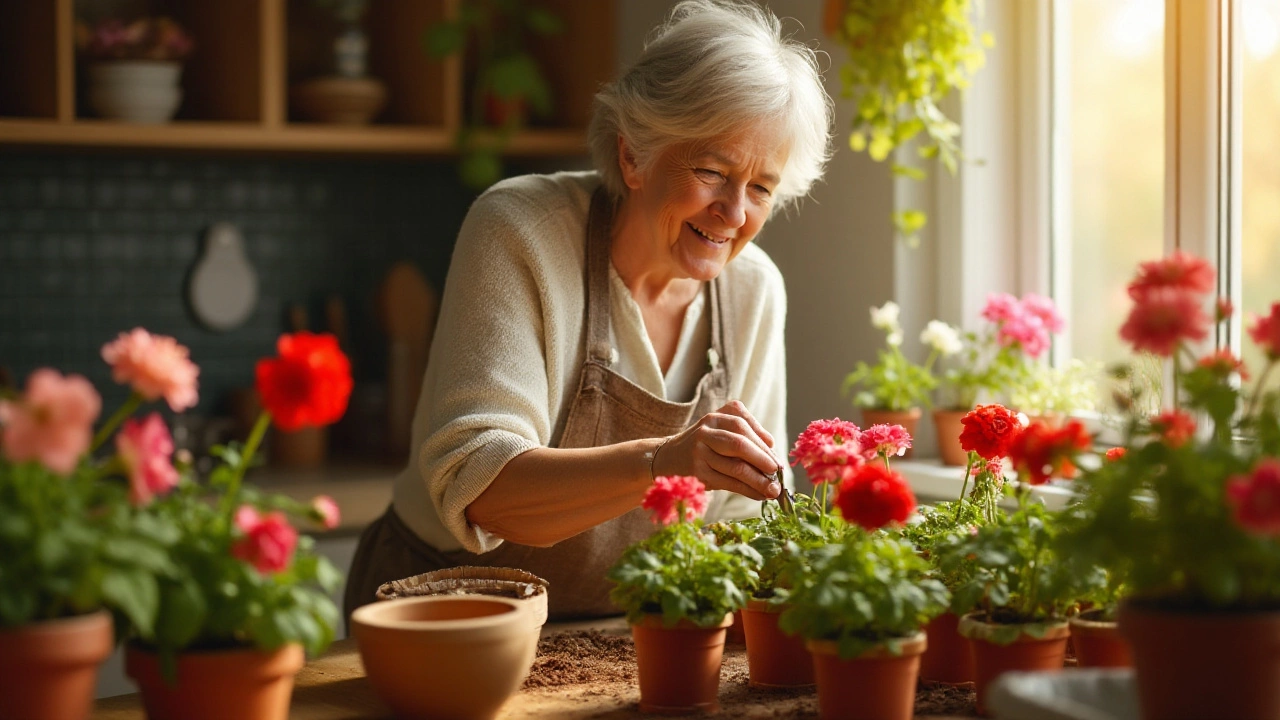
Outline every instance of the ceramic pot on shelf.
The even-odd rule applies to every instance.
[[[944,465],[964,467],[967,463],[967,454],[961,446],[959,439],[963,426],[961,420],[971,410],[967,409],[957,410],[947,410],[935,409],[932,414],[935,426],[940,459]]]
[[[182,90],[179,84],[182,68],[181,63],[174,61],[130,61],[121,60],[95,63],[88,67],[88,104],[101,118],[146,124],[162,124],[171,120],[181,103]]]
[[[1085,611],[1069,620],[1072,644],[1079,667],[1133,667],[1132,655],[1128,641],[1121,636],[1116,622],[1102,620],[1103,609]]]
[[[646,616],[631,626],[636,653],[640,692],[640,710],[647,713],[678,714],[703,712],[714,713],[719,711],[718,696],[721,664],[727,629],[732,622],[732,614],[727,614],[720,624],[709,628],[699,627],[684,619],[670,627],[665,626],[661,615]]]
[[[1064,665],[1069,631],[1067,622],[1051,623],[1041,637],[1035,637],[1022,629],[1012,643],[993,643],[993,636],[1014,626],[986,622],[984,614],[972,613],[961,618],[958,628],[960,633],[972,641],[978,714],[987,715],[986,700],[990,685],[1003,673],[1011,671],[1027,671],[1052,672],[1061,671]]]
[[[1126,602],[1121,604],[1117,617],[1120,634],[1129,641],[1133,656],[1138,698],[1144,720],[1179,720],[1185,718],[1217,717],[1249,720],[1280,717],[1280,612],[1193,612],[1164,610]]]
[[[113,652],[114,636],[111,615],[104,610],[92,614],[32,623],[0,631],[0,718],[32,720],[85,720],[91,713],[98,668]]]
[[[820,718],[828,720],[910,720],[914,715],[914,705],[921,654],[925,651],[927,640],[922,632],[902,642],[900,654],[893,654],[884,646],[878,646],[851,659],[842,659],[838,656],[837,642],[828,640],[810,640],[806,644],[813,656]]]
[[[305,663],[305,655],[301,645],[292,642],[274,651],[262,651],[252,647],[204,651],[188,650],[177,653],[177,681],[172,684],[165,679],[158,654],[132,643],[126,647],[125,673],[138,684],[148,720],[217,720],[236,717],[260,720],[287,720],[295,676]]]
[[[765,600],[750,599],[742,612],[745,630],[749,673],[749,684],[753,687],[775,688],[794,687],[810,687],[815,684],[813,660],[802,638],[784,633],[779,626],[778,619],[787,606],[773,604]]]
[[[919,421],[922,416],[922,408],[913,408],[901,411],[862,408],[863,429],[878,424],[901,425],[913,439],[913,447],[906,450],[900,459],[909,459],[913,457],[915,440]]]

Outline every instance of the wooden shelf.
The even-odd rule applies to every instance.
[[[162,7],[185,25],[196,40],[198,50],[183,67],[184,100],[175,121],[158,126],[94,119],[77,94],[77,66],[73,42],[76,13],[84,0],[32,3],[28,0],[0,0],[0,15],[13,20],[0,27],[0,146],[105,147],[351,154],[449,155],[455,152],[455,136],[462,123],[465,90],[463,62],[458,57],[439,61],[428,57],[421,42],[429,25],[456,13],[462,0],[371,0],[366,26],[370,40],[370,73],[388,85],[388,107],[373,125],[351,126],[301,122],[289,112],[288,85],[321,72],[328,30],[308,0],[166,0]],[[566,35],[533,45],[554,89],[556,110],[547,127],[533,127],[514,136],[505,149],[511,155],[581,155],[587,153],[585,135],[593,93],[613,72],[614,0],[544,0],[566,23]]]

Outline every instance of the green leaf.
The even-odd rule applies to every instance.
[[[461,160],[459,166],[459,175],[461,180],[466,186],[475,190],[483,190],[501,179],[503,171],[502,163],[497,154],[486,150],[478,150],[465,155]]]
[[[134,538],[120,537],[112,537],[105,542],[103,547],[106,558],[127,566],[132,565],[157,573],[169,573],[173,567],[167,552],[163,549],[152,544]]]
[[[188,578],[179,583],[167,582],[162,586],[159,615],[156,622],[155,635],[159,643],[168,647],[180,648],[185,647],[198,636],[203,627],[206,614],[206,604],[200,588],[195,582]]]
[[[102,590],[103,596],[108,605],[122,612],[144,638],[152,635],[159,606],[159,591],[156,580],[153,576],[141,571],[117,569],[107,570],[103,577]]]
[[[927,217],[922,211],[914,210],[902,210],[894,213],[893,217],[895,225],[899,232],[906,234],[912,234],[924,227],[927,221]]]
[[[892,174],[914,180],[922,180],[926,178],[926,173],[921,169],[914,167],[895,163],[891,165]]]

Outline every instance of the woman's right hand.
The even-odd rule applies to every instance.
[[[659,448],[653,459],[654,476],[673,475],[696,476],[710,489],[728,490],[756,500],[775,499],[782,488],[774,476],[782,466],[773,453],[774,439],[740,402],[735,400],[704,416],[683,432],[672,437]]]

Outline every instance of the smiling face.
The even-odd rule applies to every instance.
[[[660,265],[651,269],[669,277],[709,281],[756,236],[771,211],[780,176],[787,159],[787,150],[776,133],[758,129],[711,142],[676,145],[663,152],[646,172],[638,170],[625,144],[621,143],[620,154],[623,177],[628,187],[619,237],[625,236],[650,262]]]

